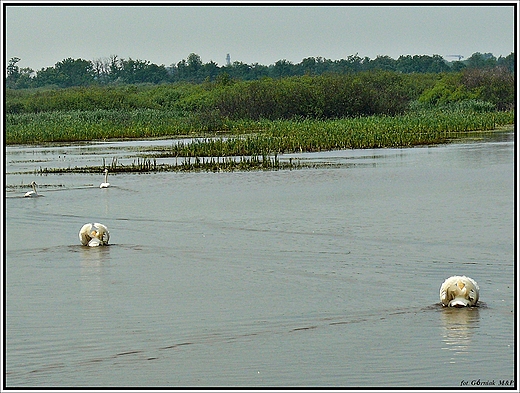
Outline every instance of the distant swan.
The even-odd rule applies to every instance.
[[[105,175],[105,181],[102,183],[101,183],[99,187],[102,188],[108,188],[110,186],[110,182],[109,184],[107,179],[108,177],[108,170],[106,167],[104,171]]]
[[[475,306],[479,298],[479,285],[472,279],[465,276],[452,276],[444,281],[440,289],[440,299],[443,306],[458,307]]]
[[[24,195],[24,197],[37,197],[41,196],[37,193],[36,186],[37,185],[33,180],[30,185],[31,185],[33,190],[31,191],[26,192]]]
[[[93,247],[98,246],[108,245],[109,237],[110,237],[108,229],[105,225],[98,223],[90,224],[92,223],[88,223],[83,225],[79,233],[79,238],[82,245],[87,246]]]

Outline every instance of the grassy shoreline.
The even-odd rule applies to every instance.
[[[499,112],[443,111],[423,111],[394,116],[379,115],[351,118],[319,120],[315,119],[287,120],[231,120],[210,115],[181,115],[177,112],[141,109],[134,111],[101,110],[87,111],[64,111],[6,115],[5,144],[37,144],[57,142],[72,142],[123,139],[172,138],[186,136],[211,138],[221,134],[242,140],[241,135],[252,135],[244,146],[237,146],[234,152],[219,153],[218,155],[238,155],[293,151],[312,151],[344,148],[392,147],[444,142],[446,133],[456,132],[489,130],[499,126],[514,123],[514,111]],[[208,142],[204,148],[197,147],[198,152],[178,151],[177,155],[214,155],[202,152],[212,144]]]
[[[92,173],[101,172],[107,166],[112,173],[131,172],[187,171],[217,171],[298,169],[307,166],[298,160],[288,162],[279,159],[279,155],[291,153],[326,151],[344,149],[396,148],[438,144],[473,137],[480,132],[493,132],[502,129],[513,129],[514,119],[514,112],[458,112],[425,111],[396,116],[376,116],[330,120],[305,119],[296,121],[292,120],[280,120],[238,121],[228,122],[224,137],[215,132],[203,133],[192,131],[186,134],[195,138],[190,141],[154,148],[136,153],[137,159],[132,164],[123,165],[115,159],[110,163],[103,162],[100,166],[57,168],[41,168],[36,172],[40,174],[53,173]],[[142,135],[136,138],[152,138],[181,137],[182,133],[168,134],[162,135]],[[174,164],[159,163],[163,158],[181,158]],[[120,138],[132,139],[128,133],[115,139],[113,134],[109,134],[111,141]],[[54,141],[45,141],[42,143],[57,143]],[[75,132],[74,136],[85,135]],[[81,141],[73,138],[73,142]]]
[[[198,166],[219,167],[223,160],[230,169],[237,165],[236,158],[247,168],[282,165],[276,158],[280,154],[348,149],[403,147],[444,143],[473,131],[487,131],[515,122],[514,76],[505,70],[465,71],[450,73],[404,74],[390,71],[375,70],[348,74],[309,75],[281,78],[266,78],[250,81],[225,80],[200,83],[177,83],[154,86],[142,85],[95,86],[60,89],[19,91],[10,89],[6,90],[5,145],[25,145],[169,138],[190,138],[143,155],[141,150],[137,157],[149,160],[176,157],[191,158],[182,162],[190,169],[193,161]],[[139,163],[136,170],[148,170]]]

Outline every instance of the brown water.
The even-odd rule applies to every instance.
[[[514,135],[504,134],[498,139],[410,149],[353,150],[299,155],[302,159],[334,165],[291,171],[216,173],[162,173],[109,175],[110,189],[99,189],[103,174],[37,176],[29,172],[38,167],[100,165],[102,158],[123,157],[135,143],[35,148],[9,147],[6,154],[5,349],[7,387],[196,387],[213,386],[270,387],[276,386],[371,387],[454,387],[512,380],[515,374],[514,233]],[[439,305],[438,290],[444,279],[455,274],[468,275],[480,283],[482,304],[473,309],[444,309]],[[111,246],[95,248],[81,247],[77,233],[85,222],[102,222],[111,230]],[[30,199],[22,197],[34,179],[43,197]]]

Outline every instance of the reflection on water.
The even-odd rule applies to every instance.
[[[471,347],[471,341],[472,337],[479,328],[479,307],[466,307],[462,308],[444,307],[441,312],[442,334],[444,345],[442,348],[449,351],[449,358],[448,362],[451,364],[463,364],[467,363]]]
[[[301,155],[301,159],[334,165],[303,170],[266,172],[113,174],[110,189],[99,189],[103,174],[46,175],[37,181],[45,198],[25,199],[20,184],[29,184],[42,160],[81,166],[122,155],[116,144],[75,147],[7,149],[7,197],[5,201],[6,385],[17,387],[140,387],[257,386],[397,387],[459,386],[462,379],[513,379],[514,354],[514,144],[511,136],[504,140],[411,149],[350,150]],[[481,286],[481,298],[489,307],[457,309],[438,306],[438,288],[446,277],[457,274],[473,276]],[[112,236],[108,247],[81,247],[77,231],[88,221],[106,223]],[[449,374],[439,378],[439,370],[455,363]],[[462,364],[471,360],[471,372]]]
[[[90,247],[86,246],[77,246],[81,249],[80,252],[81,259],[80,266],[81,266],[80,273],[80,279],[83,284],[91,290],[99,290],[101,285],[101,280],[104,270],[108,268],[110,263],[109,256],[111,246]],[[87,293],[88,289],[84,292]]]

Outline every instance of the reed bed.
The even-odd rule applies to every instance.
[[[130,138],[149,138],[198,134],[209,131],[215,128],[226,128],[224,123],[208,114],[186,113],[171,110],[139,109],[131,111],[111,110],[102,109],[87,111],[63,111],[17,114],[6,114],[6,123],[5,144],[33,144],[49,142],[61,142],[84,141]]]
[[[190,146],[176,149],[172,154],[194,156],[199,155],[212,156],[215,149],[224,151],[219,155],[249,155],[267,152],[310,151],[345,148],[390,147],[442,142],[447,133],[492,129],[497,126],[514,123],[514,111],[502,112],[446,111],[419,111],[397,116],[375,116],[329,120],[308,119],[292,120],[231,120],[219,117],[216,112],[188,113],[151,109],[140,109],[132,111],[106,110],[48,112],[6,115],[5,144],[28,144],[134,138],[145,138],[211,135],[223,133],[233,135],[254,134],[248,137],[230,138],[224,142],[195,142]],[[201,154],[200,150],[208,152]]]
[[[493,130],[498,126],[514,123],[514,113],[512,112],[474,113],[423,112],[392,117],[386,116],[375,116],[351,119],[325,120],[306,119],[298,121],[281,120],[275,121],[258,121],[253,124],[260,130],[256,134],[226,138],[205,138],[175,145],[155,155],[157,157],[187,157],[236,156],[262,154],[276,154],[359,148],[406,147],[421,145],[444,143],[451,139],[463,137],[465,132]]]
[[[360,148],[406,147],[444,143],[455,138],[461,138],[473,131],[489,131],[501,126],[514,123],[514,111],[500,112],[422,110],[396,116],[375,116],[329,120],[310,119],[290,120],[221,120],[221,125],[228,137],[216,137],[215,131],[210,132],[211,137],[204,137],[153,151],[129,165],[124,165],[114,160],[109,164],[104,161],[102,167],[68,168],[40,168],[40,173],[91,172],[101,171],[107,166],[111,172],[144,172],[190,170],[201,170],[214,171],[293,168],[301,167],[300,163],[283,163],[277,159],[278,154]],[[190,118],[176,112],[143,109],[132,112],[110,111],[101,110],[88,112],[50,112],[34,114],[7,115],[6,143],[19,143],[79,140],[125,138],[144,138],[207,133],[211,126],[204,131],[200,124],[201,118]],[[186,158],[178,165],[158,163],[157,159],[171,157]]]
[[[298,160],[289,160],[289,162],[284,162],[280,161],[277,155],[272,156],[264,155],[256,155],[251,157],[192,157],[185,157],[179,162],[174,164],[158,163],[156,159],[151,159],[147,158],[134,160],[131,164],[125,165],[113,159],[111,165],[107,165],[103,159],[103,164],[99,166],[72,167],[62,168],[47,168],[41,167],[34,172],[38,175],[73,173],[101,173],[108,167],[111,173],[138,173],[161,172],[183,172],[190,171],[225,172],[240,171],[263,170],[300,169],[306,166]]]

